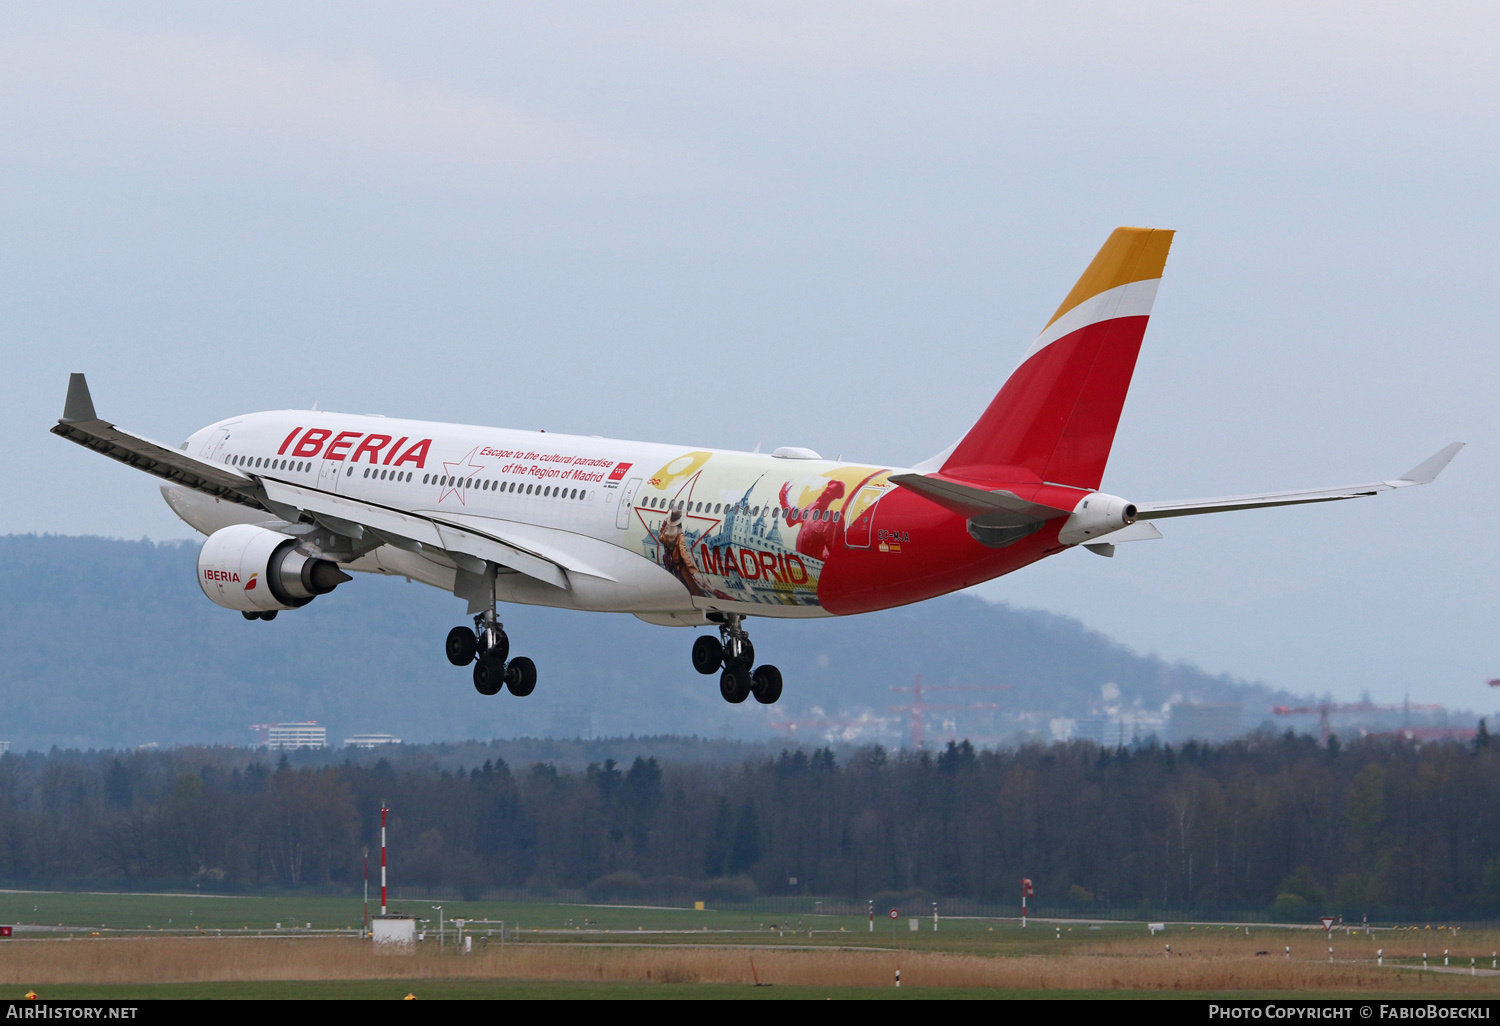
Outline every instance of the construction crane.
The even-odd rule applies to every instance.
[[[998,703],[981,702],[958,705],[930,705],[923,700],[926,692],[961,692],[1006,691],[1012,689],[1012,685],[924,685],[918,674],[912,687],[890,687],[892,692],[913,694],[913,699],[910,705],[890,707],[892,711],[909,713],[910,717],[910,735],[913,750],[921,751],[925,744],[925,716],[927,712],[967,710],[991,710],[999,708]]]
[[[1430,711],[1444,709],[1440,704],[1413,704],[1407,701],[1399,705],[1380,705],[1365,701],[1353,703],[1335,703],[1327,702],[1314,706],[1299,707],[1273,706],[1271,711],[1277,716],[1302,715],[1319,715],[1320,745],[1326,748],[1331,734],[1329,717],[1333,714],[1402,712],[1407,719],[1412,710]]]

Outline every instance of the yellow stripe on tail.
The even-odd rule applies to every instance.
[[[1121,227],[1114,230],[1048,323],[1049,326],[1070,310],[1095,296],[1124,284],[1161,278],[1175,231],[1129,227]]]

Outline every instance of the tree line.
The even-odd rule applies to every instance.
[[[0,880],[7,885],[356,890],[363,880],[363,850],[377,846],[381,803],[390,805],[391,879],[398,886],[473,897],[493,892],[728,900],[791,894],[863,901],[878,894],[1014,905],[1023,876],[1035,881],[1034,912],[1099,910],[1257,910],[1282,917],[1479,918],[1500,913],[1500,756],[1483,730],[1475,743],[1418,744],[1386,736],[1321,747],[1307,736],[1264,735],[1228,744],[1103,748],[1084,742],[981,752],[965,741],[933,753],[892,752],[881,748],[792,750],[727,766],[636,757],[627,765],[607,759],[577,771],[545,761],[513,766],[494,756],[472,766],[444,768],[431,749],[408,745],[379,757],[313,765],[239,748],[0,755]]]

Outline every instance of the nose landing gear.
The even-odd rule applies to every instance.
[[[740,704],[753,695],[760,704],[773,704],[778,701],[782,691],[782,675],[774,665],[766,664],[751,670],[754,660],[754,648],[742,626],[743,616],[739,614],[723,614],[724,620],[719,625],[720,639],[709,635],[698,636],[692,648],[692,662],[695,670],[707,676],[719,672],[721,696],[730,703]]]
[[[509,659],[510,643],[502,625],[492,609],[476,616],[474,630],[461,626],[453,628],[447,635],[445,653],[450,663],[456,666],[473,665],[473,681],[475,689],[482,695],[493,696],[506,687],[517,697],[525,697],[534,691],[537,679],[536,665],[527,656]]]

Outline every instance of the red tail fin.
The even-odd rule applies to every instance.
[[[1099,487],[1173,235],[1172,231],[1122,227],[1114,231],[980,419],[949,455],[941,469],[946,474],[976,480],[1038,480],[1092,489]]]

